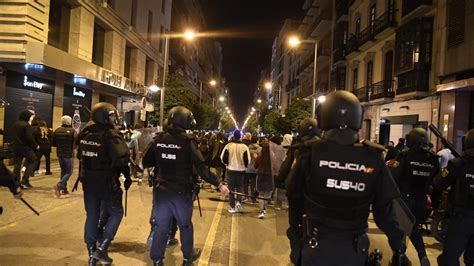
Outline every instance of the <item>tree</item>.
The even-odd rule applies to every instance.
[[[227,132],[233,129],[235,129],[235,126],[232,120],[228,115],[224,115],[221,119],[221,125],[220,129],[221,129]]]
[[[281,117],[280,113],[275,109],[274,109],[269,112],[269,113],[265,115],[263,123],[263,132],[264,132],[268,134],[279,134],[278,125],[277,127],[278,122]]]
[[[256,116],[252,116],[247,123],[245,130],[248,132],[251,132],[252,134],[256,134],[258,130],[258,119],[257,121]]]
[[[280,133],[283,134],[289,133],[297,128],[299,124],[302,120],[306,118],[311,117],[311,105],[309,101],[304,100],[300,99],[296,99],[291,103],[285,111],[285,117],[282,117],[279,124],[280,126]]]
[[[213,130],[218,128],[218,127],[220,116],[219,112],[212,105],[206,104],[195,104],[193,113],[197,123],[197,129],[204,130]]]

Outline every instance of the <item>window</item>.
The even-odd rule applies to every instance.
[[[115,7],[115,0],[107,0],[107,5],[111,7],[113,10]]]
[[[131,62],[131,58],[132,48],[130,46],[126,46],[125,54],[124,71],[124,76],[128,78],[130,78],[131,66],[130,67]]]
[[[355,25],[354,34],[357,35],[360,33],[361,27],[361,18],[359,17],[358,16],[355,22]]]
[[[168,0],[162,0],[162,4],[161,9],[162,14],[165,14],[166,6],[166,1]]]
[[[104,53],[105,39],[105,29],[96,23],[94,25],[93,41],[92,60],[92,62],[97,65],[102,66],[103,66]]]
[[[393,51],[390,51],[385,54],[385,61],[384,78],[386,82],[391,82],[393,79]]]
[[[372,32],[373,30],[375,25],[376,13],[376,6],[375,4],[371,6],[369,13],[369,26],[371,29]]]
[[[358,68],[354,68],[353,73],[352,88],[353,92],[354,91],[358,88]]]
[[[134,27],[136,27],[137,13],[137,0],[132,0],[132,5],[131,9],[132,8],[131,12],[130,25]]]
[[[147,34],[147,41],[150,42],[152,41],[152,37],[153,33],[152,34],[153,28],[153,14],[149,9],[148,13],[148,17]]]
[[[160,29],[160,40],[159,49],[160,53],[163,53],[165,42],[166,40],[165,39],[164,32],[165,34],[164,28],[161,24]]]
[[[447,40],[448,48],[456,47],[458,45],[464,42],[465,32],[465,27],[466,15],[465,17],[466,9],[466,5],[465,0],[448,0],[448,8],[447,15],[448,13],[447,22]]]
[[[48,44],[64,51],[68,51],[70,16],[70,7],[62,1],[58,0],[53,0],[50,4],[49,26],[48,37]]]
[[[366,82],[366,86],[369,87],[373,84],[373,61],[369,61],[367,64],[367,71]]]

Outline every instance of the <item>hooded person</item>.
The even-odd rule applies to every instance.
[[[60,165],[61,171],[60,181],[54,186],[55,194],[56,198],[64,197],[68,197],[67,183],[69,179],[72,174],[73,166],[74,143],[76,132],[72,127],[72,118],[66,115],[61,118],[61,126],[54,131],[53,136],[53,146],[55,146],[58,159]]]
[[[39,145],[35,140],[34,133],[33,129],[30,123],[34,117],[34,111],[30,110],[25,110],[20,113],[18,121],[14,123],[12,127],[13,145],[13,150],[15,161],[14,174],[16,182],[20,182],[20,178],[22,165],[24,158],[26,161],[26,168],[24,173],[21,179],[21,186],[25,189],[33,188],[29,181],[29,178],[36,164],[36,157],[35,152],[39,149]]]

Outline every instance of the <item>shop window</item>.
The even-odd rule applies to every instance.
[[[97,65],[102,66],[103,66],[104,55],[105,39],[105,29],[96,23],[94,25],[93,41],[92,60],[92,62]]]
[[[448,48],[456,47],[458,45],[464,42],[465,32],[465,27],[466,15],[465,17],[466,9],[466,5],[465,0],[448,0],[448,9],[447,14],[448,12],[447,23],[447,39]]]
[[[70,21],[70,12],[71,8],[65,1],[57,0],[52,0],[50,3],[50,8],[48,38],[48,44],[64,51],[68,51],[68,45]]]

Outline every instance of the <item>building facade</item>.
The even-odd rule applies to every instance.
[[[289,101],[289,93],[290,89],[296,86],[298,81],[296,74],[297,68],[295,51],[290,48],[288,44],[288,38],[296,33],[301,22],[294,20],[286,19],[278,35],[275,39],[272,48],[272,53],[271,70],[270,74],[272,86],[272,91],[269,97],[271,105],[281,111],[283,111],[287,108]]]
[[[442,134],[455,145],[458,151],[462,150],[462,137],[468,130],[474,128],[474,31],[468,27],[474,23],[474,5],[473,1],[457,0],[443,1],[437,12],[440,18],[440,31],[444,40],[440,49],[441,53],[437,90],[441,97],[440,112],[440,119],[439,123]]]
[[[306,13],[297,31],[299,38],[304,41],[300,46],[294,49],[295,57],[294,63],[296,66],[292,77],[296,77],[296,81],[290,82],[291,86],[289,92],[289,103],[295,98],[302,98],[311,99],[313,93],[314,71],[315,53],[317,49],[316,68],[316,84],[314,97],[325,94],[328,92],[329,76],[331,65],[330,61],[331,55],[331,46],[332,36],[331,32],[333,11],[333,6],[332,1],[328,0],[317,1],[315,0],[306,0],[303,7]],[[306,44],[304,40],[317,41],[317,47],[311,42]]]
[[[222,76],[222,47],[220,43],[215,41],[206,34],[208,29],[201,5],[198,0],[186,0],[173,2],[171,32],[181,32],[192,31],[196,33],[197,37],[191,41],[181,38],[171,39],[170,49],[172,64],[170,71],[179,75],[183,83],[196,97],[201,102],[215,105],[220,97],[225,93],[225,85]],[[217,81],[213,86],[210,81]]]
[[[9,104],[0,108],[0,127],[5,128],[6,138],[10,136],[11,125],[17,120],[19,111],[30,108],[52,128],[60,127],[60,119],[62,115],[74,116],[74,125],[77,129],[81,126],[79,121],[85,122],[84,107],[90,108],[100,100],[113,104],[122,114],[127,124],[143,123],[145,114],[142,110],[149,107],[145,98],[150,94],[148,86],[159,83],[158,78],[162,74],[164,51],[164,40],[161,35],[170,29],[172,0],[158,0],[154,1],[136,0],[127,1],[109,0],[20,0],[0,3],[0,12],[6,19],[0,21],[0,94]]]
[[[439,71],[435,66],[440,65],[441,45],[443,37],[440,27],[442,17],[439,13],[438,1],[414,0],[342,0],[335,2],[335,14],[333,36],[333,66],[331,74],[331,86],[332,90],[345,89],[354,93],[365,106],[365,112],[361,138],[384,144],[391,140],[397,143],[398,139],[405,136],[413,127],[427,128],[429,124],[438,124],[440,101],[435,84]],[[432,137],[431,142],[436,143],[436,139]]]

